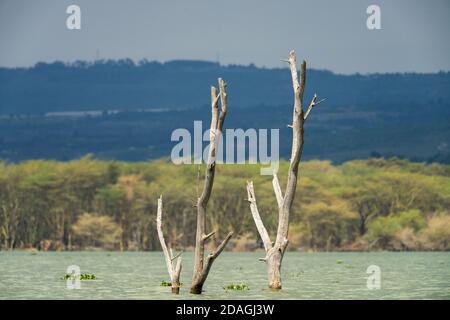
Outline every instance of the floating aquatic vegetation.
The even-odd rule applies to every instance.
[[[78,275],[70,274],[65,274],[62,278],[62,280],[96,280],[97,278],[98,277],[94,274],[82,274]]]
[[[160,286],[167,286],[168,287],[172,285],[170,281],[163,281],[165,280],[161,281]]]
[[[163,280],[162,282],[161,280],[160,286],[168,287],[172,286],[171,282],[169,281],[167,281]],[[183,284],[184,283],[180,283],[180,288]]]
[[[239,284],[229,284],[223,287],[224,290],[239,290],[237,291],[245,290],[249,290],[249,286],[247,284],[241,283]]]

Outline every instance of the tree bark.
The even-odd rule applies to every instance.
[[[324,100],[317,102],[316,94],[311,101],[307,110],[306,115],[303,111],[303,99],[306,81],[306,62],[302,61],[300,72],[300,82],[299,82],[296,64],[296,56],[294,51],[291,50],[288,61],[290,68],[294,94],[294,104],[292,125],[288,125],[293,129],[292,148],[287,180],[285,195],[283,196],[277,174],[274,171],[273,180],[273,186],[278,206],[278,224],[276,240],[272,243],[260,217],[256,202],[255,192],[251,181],[247,181],[247,190],[250,207],[257,229],[264,244],[266,254],[265,258],[259,259],[266,262],[268,275],[269,288],[274,289],[281,289],[281,266],[283,257],[288,244],[289,215],[291,210],[296,191],[298,176],[298,169],[302,153],[304,138],[304,123],[315,106]]]
[[[205,243],[210,237],[214,235],[214,231],[208,234],[205,233],[205,218],[207,205],[211,194],[214,181],[216,160],[217,147],[222,130],[227,111],[227,101],[226,84],[221,78],[218,79],[220,91],[217,95],[217,90],[213,85],[211,88],[211,109],[212,115],[210,129],[210,140],[208,157],[205,175],[205,179],[202,193],[198,199],[197,204],[197,226],[196,235],[195,258],[193,278],[191,289],[191,293],[196,294],[202,294],[203,286],[213,262],[222,251],[232,236],[232,232],[230,232],[217,248],[206,257],[206,261],[204,256]],[[219,113],[219,97],[221,104],[221,109]]]
[[[166,264],[170,278],[171,282],[172,293],[178,294],[180,287],[180,275],[182,267],[181,262],[182,261],[181,256],[181,251],[178,255],[174,256],[172,249],[168,249],[164,239],[162,228],[162,196],[160,196],[158,200],[157,219],[157,229],[158,235],[165,258]],[[177,260],[176,265],[172,264],[175,259]]]

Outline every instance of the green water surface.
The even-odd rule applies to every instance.
[[[170,294],[170,287],[160,287],[161,280],[169,280],[162,252],[36,252],[4,252],[0,253],[0,299],[450,299],[450,252],[386,252],[364,253],[313,253],[287,252],[283,261],[283,290],[276,292],[268,290],[265,264],[258,260],[264,253],[222,253],[215,261],[204,288],[204,294],[200,296],[189,294],[189,287],[192,276],[193,256],[191,252],[183,253],[182,287],[179,295]],[[66,281],[61,279],[69,265],[78,265],[82,273],[95,274],[98,279],[81,281],[81,289],[68,289]],[[367,268],[372,264],[380,267],[381,288],[369,290],[367,286]],[[229,283],[246,283],[251,290],[239,291],[226,291],[222,288]]]

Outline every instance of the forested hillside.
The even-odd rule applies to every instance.
[[[175,165],[165,159],[142,163],[100,161],[87,157],[67,162],[43,161],[29,161],[18,164],[0,164],[0,246],[3,250],[10,249],[73,250],[97,248],[131,250],[160,250],[156,229],[156,205],[158,196],[162,193],[164,201],[164,225],[167,241],[177,248],[192,249],[195,235],[195,204],[198,190],[201,186],[204,166],[200,167],[200,180],[196,179],[199,167],[192,165]],[[394,158],[390,159],[374,159],[351,161],[335,166],[327,161],[306,161],[301,164],[298,191],[291,217],[290,250],[363,250],[376,249],[403,250],[450,250],[450,165],[412,163]],[[261,247],[246,198],[246,179],[254,180],[259,209],[269,233],[276,232],[276,204],[270,176],[261,176],[257,165],[219,165],[207,217],[208,230],[218,230],[213,242],[231,230],[236,233],[227,248],[237,251],[256,250]],[[284,178],[288,163],[282,162],[279,176]]]
[[[280,129],[280,154],[284,159],[289,156],[288,146],[281,141],[290,141],[289,119],[292,108],[292,90],[289,72],[285,68],[267,69],[250,66],[227,66],[201,61],[143,62],[136,64],[129,60],[115,61],[39,64],[32,68],[0,69],[0,159],[14,162],[32,159],[72,160],[90,153],[97,159],[140,161],[168,156],[174,144],[170,140],[171,132],[178,128],[186,128],[192,132],[194,119],[209,122],[210,97],[209,88],[221,76],[228,82],[229,110],[227,128]],[[327,71],[309,70],[306,100],[316,92],[320,98],[328,98],[318,108],[314,117],[307,124],[304,158],[330,160],[337,163],[357,158],[364,159],[373,156],[396,156],[418,161],[450,163],[450,73],[420,74],[337,75]]]
[[[0,114],[43,114],[51,112],[98,110],[135,110],[153,108],[175,109],[180,108],[193,108],[209,104],[209,86],[215,82],[219,76],[228,81],[229,103],[237,108],[264,105],[282,105],[291,102],[292,93],[289,75],[285,68],[268,69],[252,66],[230,65],[224,66],[217,63],[202,61],[170,61],[166,63],[143,61],[136,64],[132,60],[102,61],[91,63],[81,61],[70,64],[58,62],[49,64],[39,63],[32,68],[0,69]],[[417,112],[418,107],[422,110],[447,110],[450,103],[450,73],[446,72],[431,74],[404,74],[338,75],[331,72],[311,69],[308,73],[307,98],[316,92],[321,96],[329,98],[333,106],[357,108],[361,111],[374,108],[386,111],[395,106],[395,112]]]

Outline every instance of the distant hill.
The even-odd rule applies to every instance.
[[[56,62],[51,64],[39,63],[32,68],[0,69],[0,114],[41,114],[58,111],[103,110],[135,110],[145,108],[189,108],[209,104],[209,86],[216,83],[219,76],[225,78],[228,84],[230,104],[237,107],[246,107],[260,105],[278,105],[292,102],[292,90],[288,68],[278,69],[268,69],[235,65],[223,66],[216,63],[200,61],[174,61],[163,63],[144,61],[136,64],[129,60],[99,61],[94,63],[78,62],[71,64]],[[337,75],[327,71],[308,70],[306,98],[317,92],[320,97],[327,97],[332,105],[357,108],[374,105],[380,108],[395,106],[396,111],[407,111],[410,104],[426,106],[427,110],[450,104],[450,73],[426,74],[409,74]]]
[[[290,130],[286,126],[290,121],[293,97],[290,74],[287,68],[269,69],[235,65],[223,66],[216,63],[200,61],[142,62],[136,64],[129,60],[119,61],[78,62],[71,64],[56,63],[48,64],[40,63],[32,68],[0,69],[0,159],[12,161],[41,158],[68,160],[90,153],[99,158],[137,161],[169,155],[174,143],[170,141],[170,133],[177,128],[192,129],[194,120],[210,120],[210,85],[216,84],[219,76],[227,80],[229,97],[229,114],[226,124],[227,128],[281,128],[281,156],[289,157]],[[328,99],[316,109],[307,124],[304,158],[330,159],[336,162],[373,156],[398,156],[419,161],[434,161],[450,163],[450,73],[413,74],[338,75],[327,71],[308,70],[305,99],[309,100],[315,92]]]

